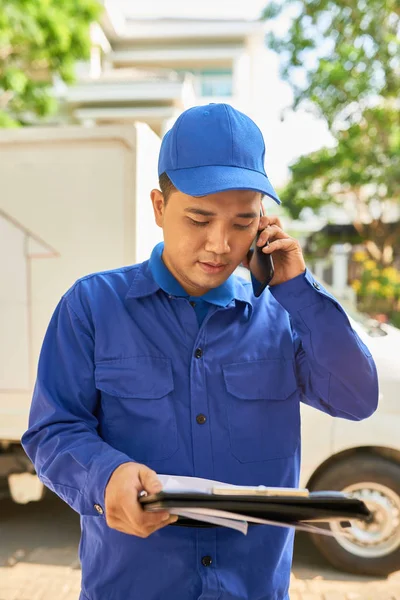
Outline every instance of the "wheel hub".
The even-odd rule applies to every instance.
[[[392,489],[374,482],[360,482],[347,487],[341,490],[345,493],[350,493],[364,502],[373,514],[373,521],[369,523],[359,520],[353,522],[351,528],[342,528],[339,523],[331,523],[331,530],[337,534],[336,541],[346,550],[360,557],[373,558],[384,556],[393,552],[400,544],[400,498]]]

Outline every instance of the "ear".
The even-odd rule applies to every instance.
[[[153,189],[150,194],[151,199],[153,206],[156,224],[162,228],[163,224],[163,219],[165,207],[163,195],[161,191],[157,189]]]

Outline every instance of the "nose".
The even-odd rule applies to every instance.
[[[216,226],[209,230],[205,246],[205,250],[210,253],[219,256],[230,252],[230,247],[228,237],[228,233],[225,227],[221,226]]]

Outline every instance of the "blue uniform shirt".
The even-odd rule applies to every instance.
[[[217,288],[212,289],[200,297],[195,297],[189,296],[182,286],[171,273],[165,265],[162,259],[164,244],[160,243],[153,250],[149,263],[151,272],[156,282],[162,290],[171,296],[183,297],[187,299],[195,311],[199,325],[201,325],[206,315],[211,304],[222,307],[226,307],[234,298],[234,279],[230,278]]]
[[[142,462],[159,473],[202,477],[243,485],[298,486],[300,455],[300,401],[330,414],[353,420],[365,419],[376,409],[378,394],[376,369],[369,351],[356,335],[339,303],[307,272],[287,282],[265,290],[259,298],[253,297],[251,285],[233,275],[221,288],[202,297],[207,304],[199,322],[188,297],[164,292],[160,248],[156,248],[150,261],[144,263],[83,277],[63,296],[49,324],[41,352],[28,429],[21,440],[41,480],[81,515],[82,534],[79,551],[82,567],[82,600],[287,600],[292,554],[293,530],[268,526],[251,526],[247,536],[225,528],[202,529],[168,526],[143,539],[108,528],[104,512],[104,490],[115,468],[126,461]]]

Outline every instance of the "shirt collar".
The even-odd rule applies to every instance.
[[[135,276],[127,294],[126,298],[136,298],[150,295],[162,288],[168,295],[181,296],[189,298],[189,296],[167,268],[162,259],[162,253],[165,245],[161,242],[154,247],[149,261],[143,262],[135,272]],[[234,300],[238,300],[244,302],[252,307],[251,296],[247,291],[248,283],[242,281],[232,274],[222,285],[209,291],[198,299],[203,300],[215,305],[226,307]]]
[[[158,285],[168,294],[176,296],[189,298],[190,296],[172,274],[166,266],[162,258],[162,254],[164,249],[164,244],[161,242],[154,248],[149,262],[149,266],[153,276]],[[231,277],[218,287],[210,290],[206,293],[195,299],[205,301],[215,305],[225,307],[234,299],[234,284],[233,279]]]

